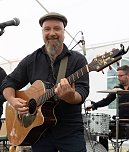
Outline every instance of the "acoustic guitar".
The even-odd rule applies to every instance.
[[[21,98],[27,101],[28,101],[29,113],[25,115],[20,116],[16,110],[7,102],[6,107],[6,112],[5,110],[6,116],[6,123],[8,139],[9,139],[11,145],[18,146],[16,145],[21,145],[25,146],[34,144],[43,134],[46,130],[47,129],[53,126],[58,122],[54,113],[54,110],[59,101],[48,101],[51,97],[55,96],[55,91],[56,85],[50,89],[45,91],[45,87],[43,82],[39,80],[36,80],[26,91],[22,90],[16,91],[16,97]],[[71,84],[84,75],[92,71],[96,71],[98,72],[105,68],[121,59],[124,54],[128,52],[124,50],[124,48],[122,44],[120,51],[119,49],[115,49],[103,55],[97,57],[93,59],[91,63],[86,65],[68,77],[67,78],[68,82]]]

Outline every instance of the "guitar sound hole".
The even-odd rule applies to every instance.
[[[29,104],[28,102],[29,112],[30,114],[34,114],[36,110],[37,104],[35,99],[30,99]]]

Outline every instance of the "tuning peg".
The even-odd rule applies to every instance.
[[[112,68],[110,64],[109,66],[109,70],[112,70]]]
[[[101,56],[99,55],[96,56],[97,58]]]
[[[116,50],[116,48],[113,48],[112,51]]]
[[[104,71],[102,70],[103,75],[104,73]]]
[[[120,65],[118,61],[116,63],[118,67]]]

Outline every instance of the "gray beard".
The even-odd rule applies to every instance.
[[[46,44],[46,47],[47,51],[50,56],[55,56],[58,52],[58,51],[60,48],[61,47],[59,42],[55,43],[57,44],[50,46],[52,45]]]
[[[52,47],[47,47],[47,51],[50,56],[55,56],[57,53],[57,51],[54,46]]]

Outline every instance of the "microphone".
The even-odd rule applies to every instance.
[[[20,24],[20,20],[17,18],[13,18],[13,20],[8,21],[1,23],[0,24],[0,28],[3,29],[7,26],[18,26]]]
[[[86,50],[84,37],[83,32],[81,32],[82,36],[81,38],[82,46],[83,54],[86,55]]]

